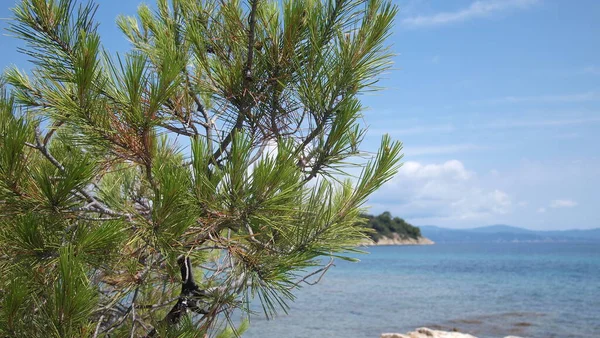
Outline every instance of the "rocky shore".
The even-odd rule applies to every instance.
[[[379,338],[478,338],[472,335],[458,332],[453,332],[434,330],[426,328],[420,328],[412,332],[406,334],[392,333],[383,333]],[[521,338],[516,336],[507,336],[504,338]]]
[[[431,245],[435,243],[428,238],[422,237],[415,238],[407,237],[402,237],[395,233],[390,237],[383,236],[375,242],[371,240],[366,241],[361,244],[367,246],[394,245]]]

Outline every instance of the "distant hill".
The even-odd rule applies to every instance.
[[[600,241],[600,228],[594,228],[596,229],[583,230],[577,229],[573,230],[559,231],[547,231],[542,232],[550,236],[561,236],[571,238],[585,238],[591,240],[596,240]]]
[[[456,243],[479,242],[600,242],[600,228],[587,230],[542,231],[538,231],[505,225],[493,225],[489,226],[466,229],[451,229],[434,226],[420,226],[422,235],[432,240],[437,243]]]
[[[507,233],[530,233],[533,231],[526,229],[507,225],[499,224],[497,225],[492,225],[469,229],[471,231],[481,233],[500,233],[498,232]]]

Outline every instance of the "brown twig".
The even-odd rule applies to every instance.
[[[323,277],[330,267],[334,266],[334,260],[335,259],[331,258],[328,264],[325,266],[307,275],[297,282],[288,288],[290,290],[297,287],[299,284],[303,282],[309,285],[314,285],[320,282]],[[307,279],[315,275],[319,274],[320,272],[320,275],[316,281],[312,282],[308,282]]]

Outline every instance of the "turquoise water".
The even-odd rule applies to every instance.
[[[431,246],[393,246],[368,248],[369,255],[359,255],[360,263],[338,262],[318,285],[305,287],[297,293],[298,297],[288,314],[268,321],[259,316],[252,317],[250,329],[243,337],[258,338],[328,337],[333,338],[377,338],[383,332],[406,332],[422,326],[449,330],[454,328],[482,337],[503,337],[510,334],[525,337],[600,337],[600,244],[536,243],[532,244],[504,243],[500,244],[438,244]]]

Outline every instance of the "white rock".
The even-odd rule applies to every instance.
[[[433,330],[426,328],[420,328],[415,331],[409,333],[405,335],[396,333],[385,333],[381,335],[381,338],[477,338],[468,334],[457,332],[449,332],[443,331]]]
[[[472,335],[458,332],[451,332],[435,330],[430,329],[426,328],[418,328],[416,331],[410,332],[406,334],[392,333],[384,333],[379,337],[384,338],[478,338]],[[515,336],[508,336],[504,338],[522,338]]]

